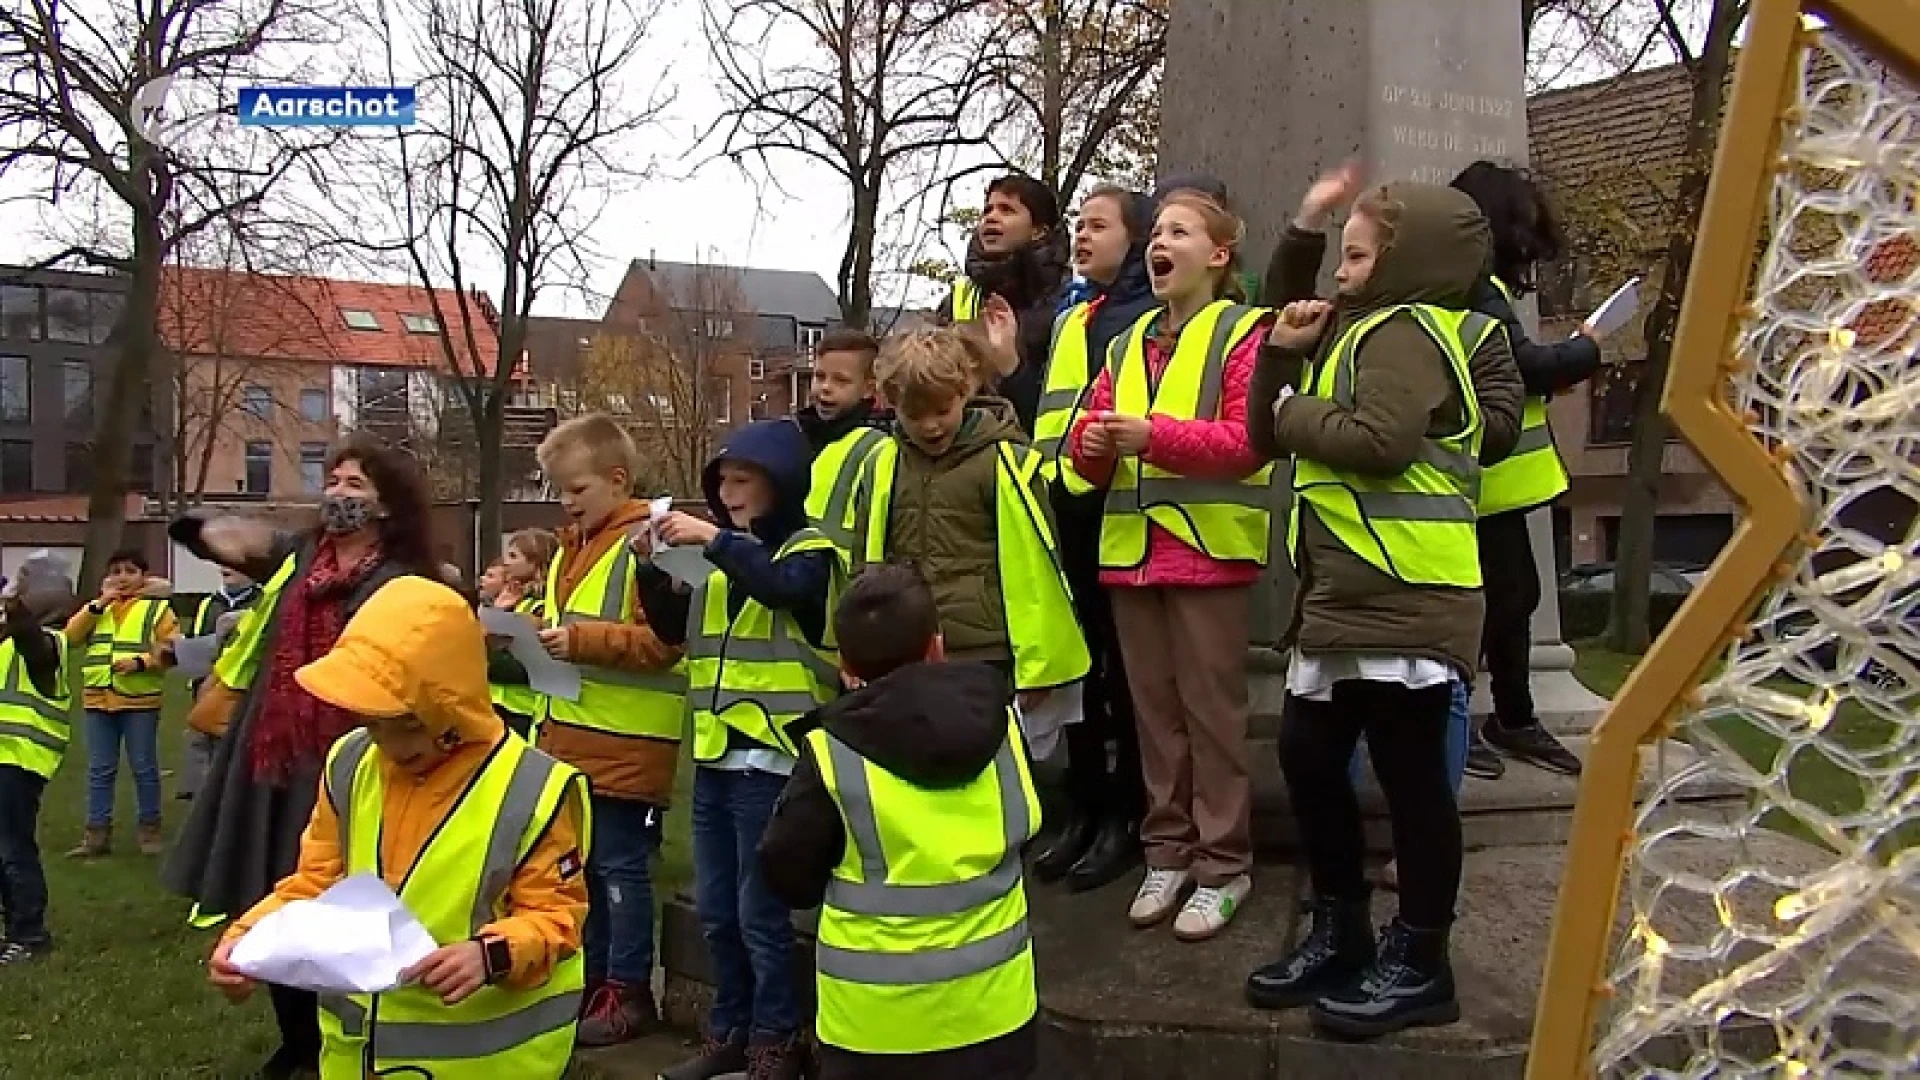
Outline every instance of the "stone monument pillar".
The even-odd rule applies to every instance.
[[[1247,254],[1249,267],[1261,271],[1310,182],[1321,172],[1356,154],[1366,162],[1372,179],[1446,183],[1473,159],[1525,162],[1527,155],[1523,49],[1517,0],[1343,0],[1177,0],[1172,9],[1163,89],[1159,166],[1163,175],[1202,170],[1224,181],[1248,224]],[[1541,716],[1562,727],[1590,726],[1604,703],[1571,678],[1572,651],[1561,642],[1549,515],[1537,511],[1530,522],[1544,596],[1533,623],[1535,691]],[[1275,526],[1276,557],[1257,608],[1255,643],[1271,643],[1281,630],[1293,583],[1278,549],[1282,530]],[[1256,648],[1255,711],[1271,711],[1278,699],[1269,652]],[[1283,477],[1275,487],[1276,523],[1282,520],[1287,490]]]

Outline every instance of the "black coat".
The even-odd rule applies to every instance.
[[[991,257],[980,249],[977,240],[970,242],[966,263],[967,276],[983,294],[1002,296],[1015,311],[1018,322],[1018,368],[1001,379],[994,391],[1012,404],[1019,424],[1030,436],[1033,431],[1054,322],[1062,293],[1069,279],[1066,236],[1063,230],[1056,230],[1008,255]],[[938,322],[952,322],[952,298],[950,293],[937,314]]]

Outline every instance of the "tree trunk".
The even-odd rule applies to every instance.
[[[1634,429],[1628,457],[1628,482],[1620,520],[1608,638],[1610,648],[1635,654],[1644,650],[1650,639],[1650,593],[1654,531],[1668,425],[1658,410],[1669,366],[1675,326],[1693,256],[1697,228],[1709,183],[1714,135],[1719,126],[1734,38],[1745,11],[1740,0],[1714,0],[1703,49],[1692,70],[1693,85],[1688,127],[1659,296],[1645,323],[1646,360],[1635,384]]]
[[[850,235],[840,271],[840,303],[843,321],[847,327],[863,329],[869,325],[872,303],[871,282],[877,226],[879,185],[877,179],[854,184]]]
[[[1064,202],[1071,200],[1072,192],[1061,188],[1064,133],[1064,103],[1063,16],[1061,0],[1043,0],[1042,35],[1039,45],[1039,65],[1042,84],[1041,151],[1041,179]]]
[[[157,310],[163,247],[160,224],[154,212],[135,208],[133,228],[133,272],[119,330],[120,356],[111,373],[106,398],[96,422],[92,451],[92,480],[88,504],[88,526],[77,587],[83,595],[91,595],[104,574],[108,559],[122,544],[126,514],[126,495],[131,461],[132,435],[139,421],[141,401],[151,393],[149,374],[157,347]]]
[[[502,548],[502,497],[504,453],[504,394],[497,387],[487,386],[484,391],[486,397],[474,435],[478,444],[477,489],[479,521],[477,538],[478,550],[471,553],[475,574]]]

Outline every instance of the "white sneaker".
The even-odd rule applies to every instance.
[[[1175,918],[1173,932],[1176,939],[1188,942],[1204,941],[1213,937],[1226,927],[1251,891],[1252,883],[1250,877],[1243,874],[1218,887],[1203,887],[1196,889]]]
[[[1148,869],[1129,910],[1129,920],[1138,928],[1150,927],[1162,921],[1175,911],[1191,881],[1191,874],[1186,870]]]

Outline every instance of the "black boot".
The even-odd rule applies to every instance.
[[[1101,820],[1091,845],[1067,874],[1067,888],[1074,893],[1088,891],[1103,887],[1119,879],[1141,864],[1142,853],[1138,837],[1138,822],[1128,817],[1110,815]]]
[[[1320,997],[1310,1008],[1310,1018],[1319,1029],[1350,1039],[1371,1039],[1410,1027],[1440,1025],[1459,1021],[1460,1012],[1447,953],[1448,930],[1417,930],[1396,919],[1383,933],[1378,958],[1359,981]]]
[[[1316,896],[1307,904],[1308,930],[1290,954],[1253,972],[1247,979],[1245,995],[1250,1005],[1262,1009],[1284,1009],[1305,1005],[1355,979],[1375,961],[1376,949],[1367,898],[1345,900]]]
[[[1059,829],[1048,845],[1037,847],[1033,869],[1034,876],[1044,882],[1058,881],[1086,854],[1094,841],[1098,823],[1094,817],[1083,812],[1066,800],[1062,800]]]

